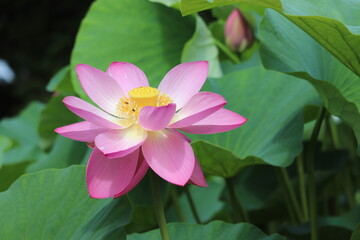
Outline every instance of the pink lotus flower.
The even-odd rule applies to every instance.
[[[177,130],[190,133],[201,134],[223,132],[236,128],[246,122],[245,118],[222,107],[227,103],[222,96],[209,92],[199,92],[206,79],[208,71],[208,63],[204,61],[179,64],[167,73],[157,89],[149,86],[146,76],[139,68],[132,64],[121,62],[115,62],[110,65],[106,73],[85,64],[81,64],[76,67],[78,77],[85,92],[101,109],[79,98],[71,96],[65,97],[63,101],[70,110],[85,121],[58,128],[54,131],[64,136],[74,140],[93,143],[94,148],[87,165],[86,180],[90,197],[97,198],[118,197],[126,193],[136,186],[146,173],[149,167],[161,177],[171,183],[183,186],[188,182],[200,186],[207,186],[206,182],[200,167],[195,157],[188,138]]]
[[[226,22],[225,29],[225,39],[226,43],[232,50],[242,52],[243,50],[251,45],[253,38],[253,36],[251,28],[241,13],[238,9],[234,9],[228,18]]]

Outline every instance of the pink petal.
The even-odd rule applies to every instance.
[[[111,158],[117,158],[125,156],[139,148],[147,138],[147,132],[143,130],[140,126],[134,125],[125,129],[113,130],[103,133],[99,135],[95,138],[95,145],[106,157]]]
[[[93,142],[96,136],[101,133],[105,131],[107,131],[107,129],[86,121],[83,121],[65,126],[55,129],[55,132],[65,137],[69,138],[73,140],[87,142]]]
[[[151,131],[156,131],[161,130],[168,126],[174,115],[175,114],[176,106],[175,104],[170,104],[166,106],[158,107],[146,106],[141,109],[139,116],[139,122],[144,129]]]
[[[215,112],[221,108],[226,104],[226,100],[220,95],[215,93],[207,92],[200,92],[192,97],[188,103],[177,113],[175,117],[176,121],[168,127],[173,128],[179,128],[186,127],[193,124],[193,123],[197,122]]]
[[[116,80],[119,85],[126,95],[131,89],[132,89],[140,87],[145,87],[149,86],[149,84],[146,76],[143,71],[133,64],[125,62],[114,62],[108,67],[107,72],[112,78]]]
[[[190,143],[193,141],[184,134],[180,132],[175,129],[169,128],[165,129],[169,131],[170,131],[175,134],[181,137],[187,141],[189,143]]]
[[[178,129],[186,132],[196,134],[207,134],[223,132],[231,130],[236,128],[245,123],[247,119],[240,115],[236,113],[223,108],[190,126]]]
[[[143,143],[142,150],[146,161],[153,170],[162,178],[171,183],[183,186],[189,181],[194,169],[195,159],[193,151],[190,145],[186,140],[167,130],[151,132],[148,133],[148,139]]]
[[[195,94],[199,92],[205,81],[208,73],[208,61],[199,61],[197,62],[193,62],[185,63],[178,65],[169,71],[165,76],[161,82],[158,88],[162,93],[168,94],[171,98],[177,105],[177,110],[182,108]]]
[[[87,165],[86,176],[86,181],[88,189],[89,195],[93,198],[105,198],[112,197],[121,192],[128,186],[132,179],[135,173],[137,166],[139,154],[139,150],[121,158],[113,159],[106,158],[96,147],[90,156],[89,161]]]
[[[69,108],[69,110],[85,120],[99,126],[106,128],[119,129],[124,128],[120,125],[121,121],[121,120],[110,115],[104,112],[96,107],[81,99],[76,97],[70,96],[68,96],[63,99],[64,104]]]
[[[120,98],[124,95],[122,90],[116,81],[107,74],[97,69],[85,64],[78,64],[76,69],[77,74],[83,89],[90,98],[100,107],[107,112],[116,115],[116,106]]]
[[[208,187],[207,183],[200,166],[197,160],[195,158],[195,163],[194,170],[190,179],[189,178],[189,183],[202,187]]]
[[[136,172],[133,178],[130,183],[121,193],[117,194],[114,198],[120,197],[121,196],[127,193],[133,189],[142,179],[145,175],[149,168],[149,166],[144,159],[143,155],[142,155],[141,151],[140,151],[138,164]]]

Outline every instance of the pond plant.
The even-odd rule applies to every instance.
[[[0,239],[11,240],[66,239],[175,240],[205,239],[288,240],[360,240],[360,164],[359,153],[360,125],[360,2],[352,0],[116,0],[96,0],[91,5],[79,28],[68,65],[59,70],[44,88],[52,94],[47,102],[32,101],[16,117],[0,119],[0,220]]]

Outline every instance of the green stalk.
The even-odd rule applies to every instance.
[[[298,222],[295,215],[295,211],[291,204],[290,205],[291,200],[288,194],[286,194],[285,187],[286,189],[285,184],[281,176],[281,174],[279,170],[278,171],[276,167],[274,168],[275,172],[275,175],[282,191],[285,199],[285,204],[289,214],[291,224],[297,224]]]
[[[310,217],[311,235],[311,240],[318,240],[317,214],[316,197],[315,164],[315,160],[314,156],[315,156],[316,145],[318,137],[324,117],[326,112],[324,107],[322,107],[317,118],[313,131],[311,135],[310,142],[308,147],[307,156],[308,183],[309,201],[309,213]]]
[[[341,147],[341,145],[338,132],[336,123],[331,119],[331,115],[329,113],[329,126],[330,130],[334,145],[335,149],[340,149]]]
[[[240,201],[235,192],[234,186],[232,180],[232,178],[226,178],[226,183],[229,193],[234,215],[234,221],[235,223],[240,222],[249,222],[249,219],[246,211],[243,207]]]
[[[214,42],[222,52],[230,58],[233,62],[233,63],[237,64],[240,63],[240,60],[237,55],[232,52],[229,48],[220,41],[214,38]]]
[[[324,188],[323,197],[323,213],[325,216],[329,215],[328,208],[329,210],[329,195],[328,191],[329,192],[327,188],[325,190]]]
[[[172,186],[171,189],[171,199],[175,208],[176,215],[180,223],[181,222],[185,222],[185,218],[181,207],[178,198],[177,191],[175,186]]]
[[[287,197],[289,200],[290,205],[294,213],[296,223],[302,223],[303,221],[303,216],[301,211],[300,206],[296,197],[296,195],[291,183],[287,172],[285,168],[275,168],[275,171],[277,171],[279,176],[280,183],[283,188],[284,194],[288,196]]]
[[[267,224],[267,232],[269,235],[277,233],[277,225],[276,221],[269,221]]]
[[[163,206],[158,179],[158,176],[153,172],[151,172],[151,178],[153,197],[154,201],[154,205],[156,213],[162,239],[163,240],[170,240],[169,235],[167,229],[165,216]]]
[[[348,204],[350,209],[354,207],[355,207],[356,203],[353,196],[353,185],[351,179],[351,171],[350,169],[346,169],[342,175],[343,175],[343,183],[345,195],[348,201]]]
[[[340,215],[342,210],[341,207],[341,205],[339,201],[339,195],[343,194],[343,185],[341,177],[341,176],[338,172],[335,177],[335,184],[334,205],[333,210],[334,208],[334,215]]]
[[[302,155],[301,155],[297,158],[296,162],[298,171],[299,185],[300,195],[303,215],[304,217],[304,221],[308,221],[309,219],[307,199],[306,188],[305,176],[304,171],[304,165]]]
[[[198,213],[194,202],[191,195],[190,190],[189,192],[188,187],[183,188],[185,189],[185,194],[189,203],[192,213],[195,219],[198,224],[201,224],[201,221]]]
[[[330,120],[331,116],[328,112],[328,114],[326,114],[325,119],[326,132],[329,136],[330,142],[330,149],[336,149],[335,137],[334,137],[330,124]]]

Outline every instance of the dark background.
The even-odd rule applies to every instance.
[[[45,87],[51,77],[64,66],[68,65],[70,61],[70,55],[81,20],[85,15],[92,1],[88,0],[75,1],[71,0],[54,1],[44,0],[0,0],[0,59],[6,60],[15,73],[15,78],[12,84],[0,83],[0,119],[4,117],[9,117],[15,115],[32,100],[38,100],[46,102],[52,93],[46,92]]]

